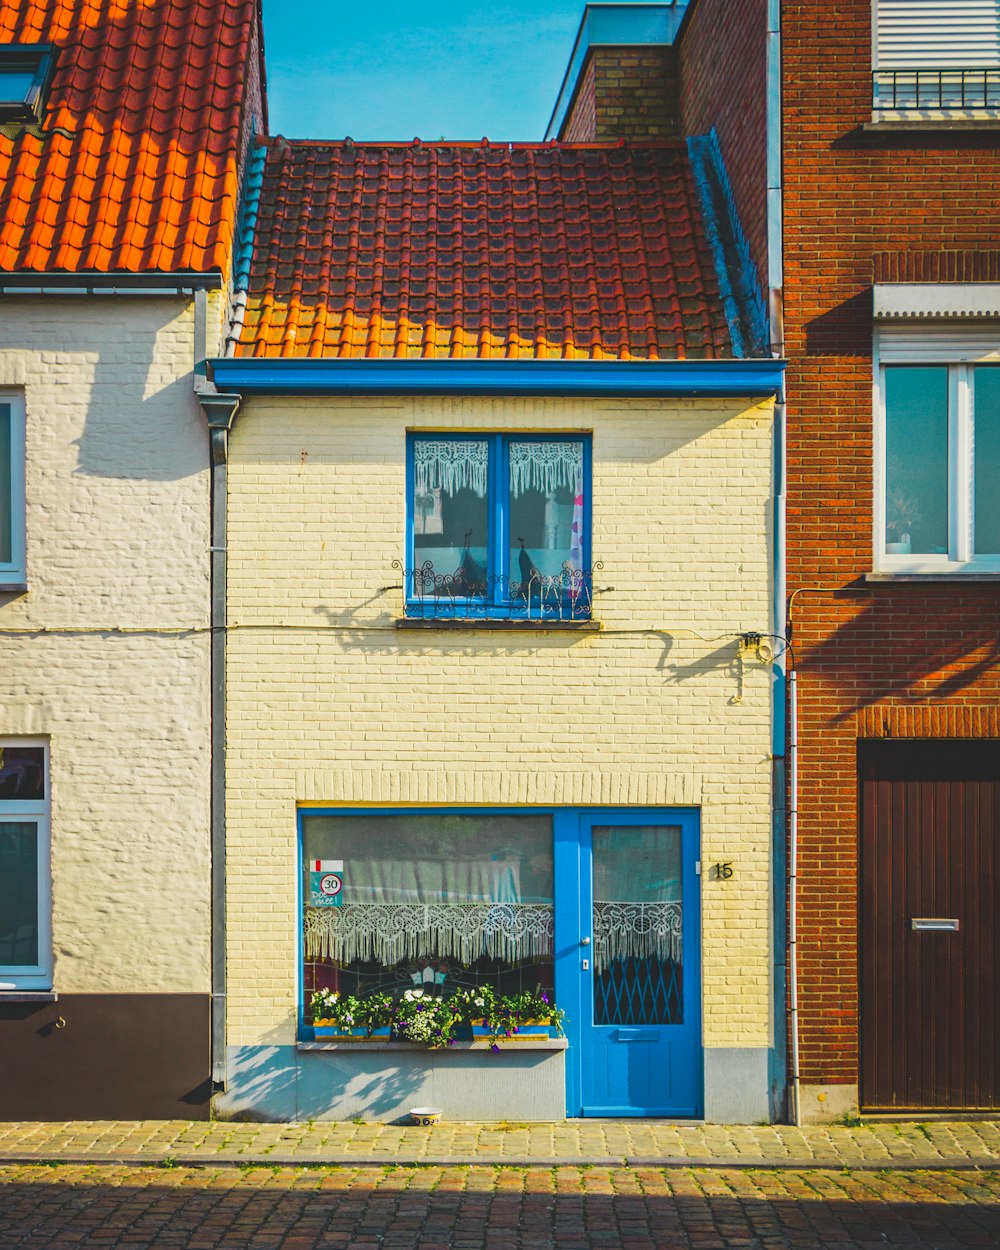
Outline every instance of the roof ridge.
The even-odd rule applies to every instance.
[[[348,148],[371,150],[386,149],[429,149],[561,151],[667,150],[685,152],[686,144],[684,139],[645,139],[638,141],[621,139],[583,143],[572,143],[555,140],[544,141],[462,140],[423,140],[417,137],[411,140],[373,140],[357,141],[348,136],[342,139],[293,139],[280,134],[271,134],[262,139],[267,146]]]

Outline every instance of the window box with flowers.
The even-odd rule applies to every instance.
[[[391,1034],[393,1018],[393,1001],[390,995],[377,992],[362,998],[354,995],[343,995],[328,989],[320,989],[312,994],[310,1002],[315,1037],[319,1040],[355,1040],[388,1039]]]

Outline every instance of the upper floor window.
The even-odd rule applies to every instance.
[[[989,117],[1000,112],[1000,0],[874,0],[875,26],[874,41],[873,106],[877,116],[899,114],[903,117]]]
[[[878,568],[892,572],[1000,571],[1000,363],[997,352],[984,351],[973,336],[964,344],[954,332],[933,343],[933,334],[925,331],[908,336],[904,332],[880,347],[876,386],[878,409],[876,519]]]
[[[0,45],[0,123],[15,121],[41,121],[44,109],[45,97],[53,67],[52,50],[46,45]]]
[[[24,407],[20,397],[0,393],[0,589],[21,587],[25,580],[24,525]]]
[[[447,434],[411,434],[408,449],[408,546],[405,588],[407,615],[432,618],[507,617],[522,619],[586,619],[591,613],[589,484],[590,478],[590,436],[572,435]]]
[[[42,741],[29,739],[0,739],[0,989],[46,990],[51,987],[50,894],[49,881],[49,813],[47,747]]]

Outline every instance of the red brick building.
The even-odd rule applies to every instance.
[[[797,780],[789,826],[796,847],[788,1077],[802,1120],[855,1112],[992,1109],[1000,1105],[1000,923],[996,919],[1000,842],[1000,181],[996,157],[1000,126],[1000,4],[995,0],[849,0],[823,16],[814,5],[763,0],[694,0],[686,5],[630,6],[636,41],[594,39],[570,67],[551,132],[640,134],[714,135],[760,288],[767,293],[772,350],[788,358],[785,474],[785,567],[775,570],[792,646],[783,657],[797,684],[796,735],[775,734],[776,779],[797,740]],[[775,856],[776,932],[780,933],[789,878],[780,837]],[[581,30],[598,27],[595,4]],[[660,30],[642,27],[661,9]]]

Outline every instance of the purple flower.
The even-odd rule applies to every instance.
[[[500,1048],[498,1044],[494,1042],[491,1046],[492,1053],[499,1054],[500,1052]]]

